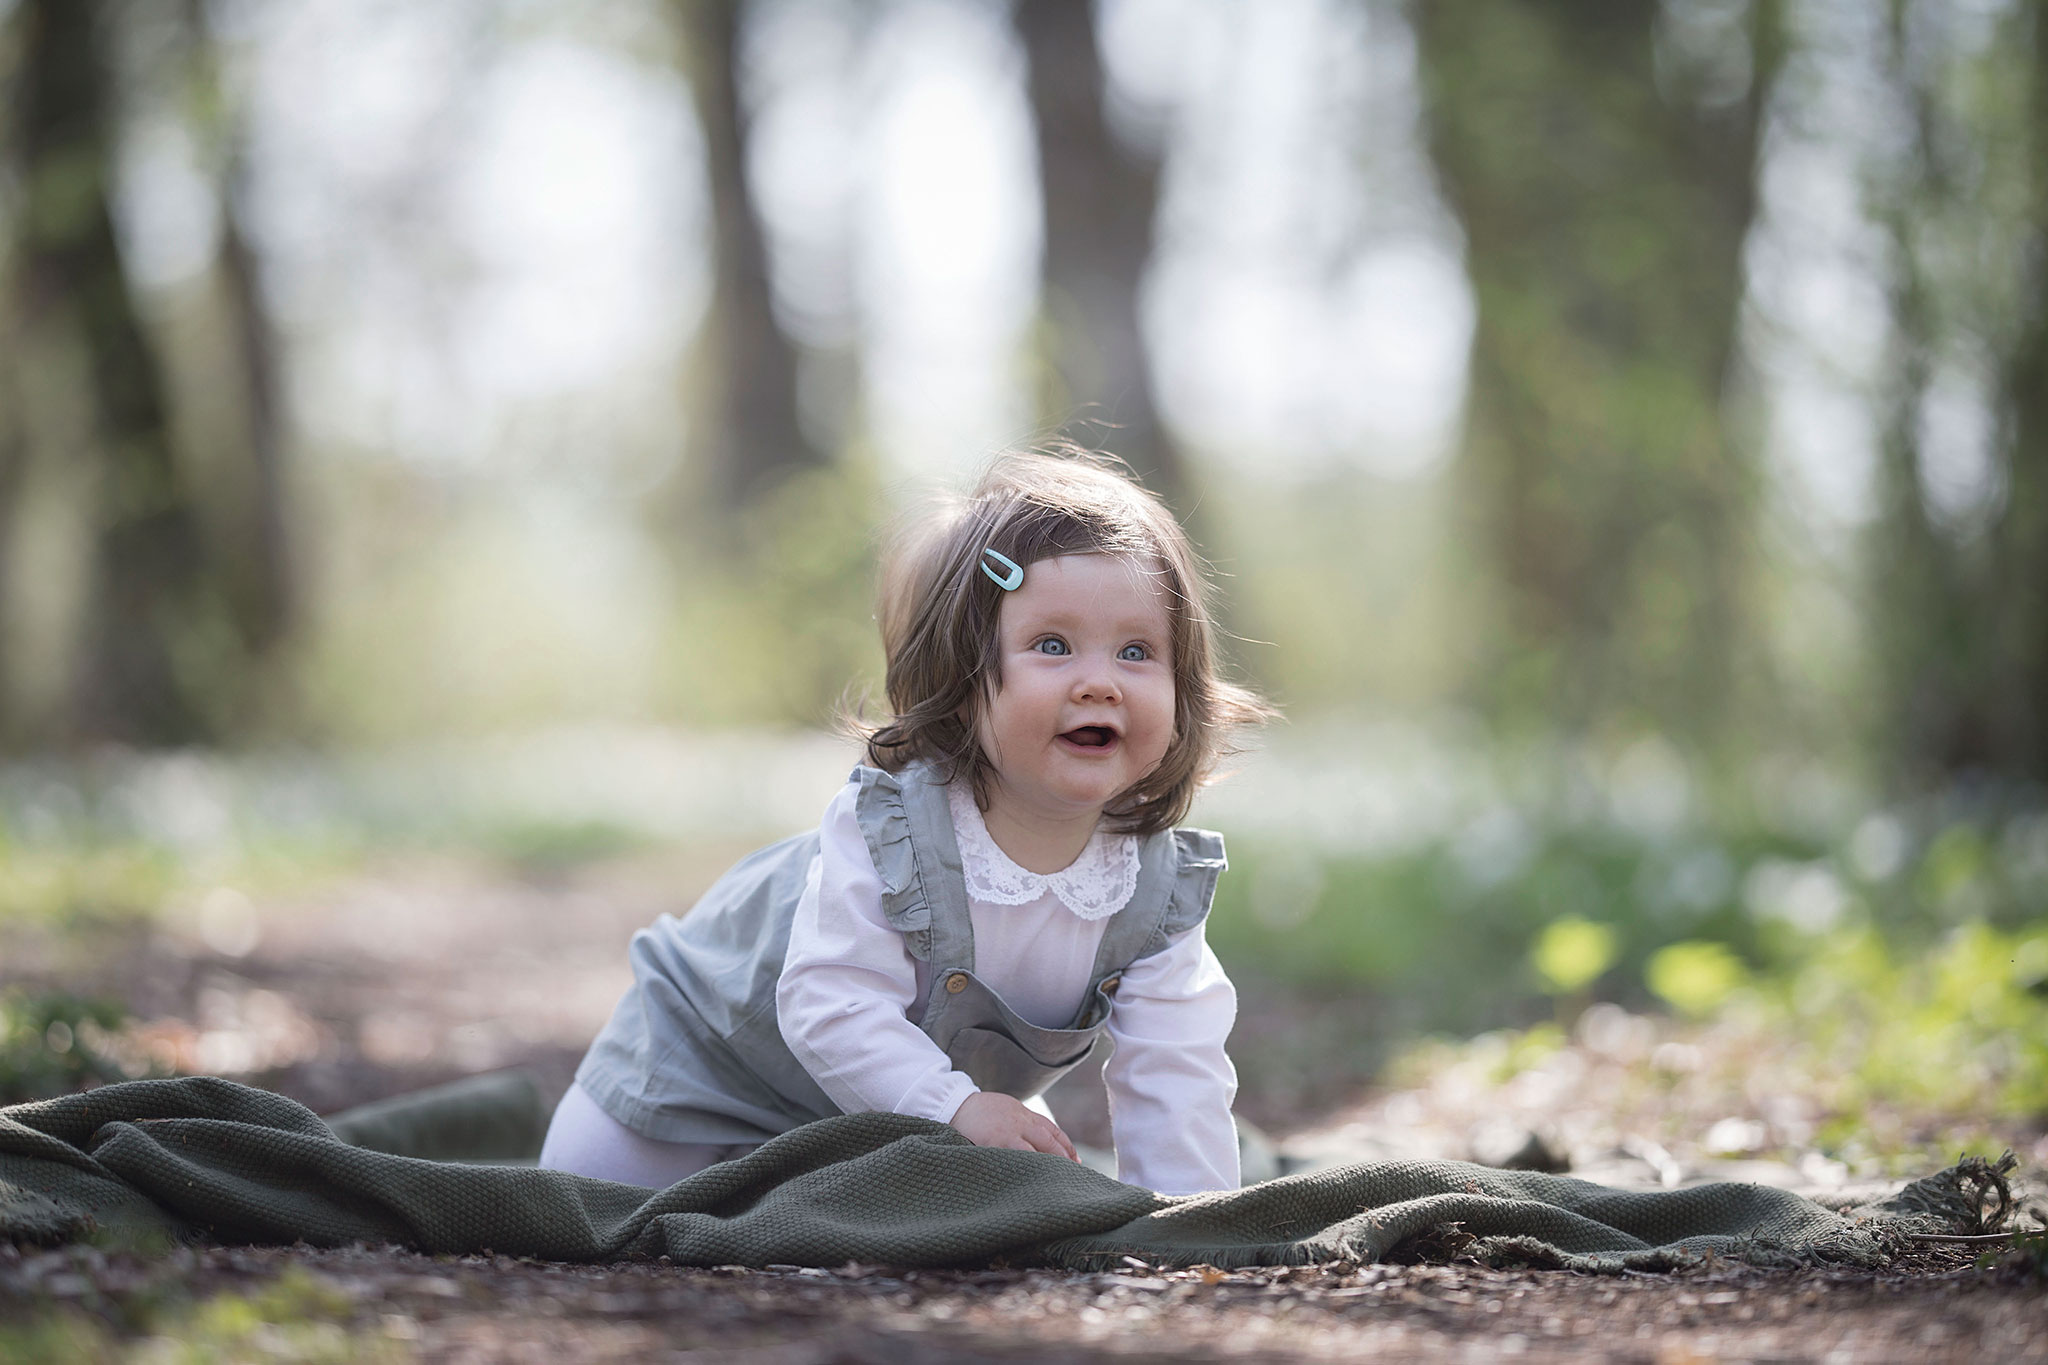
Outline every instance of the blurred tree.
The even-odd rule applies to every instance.
[[[17,109],[13,101],[0,100],[0,184],[8,188],[0,197],[0,355],[9,359],[0,369],[0,742],[10,736],[17,726],[12,691],[18,646],[14,638],[16,576],[15,547],[23,513],[22,500],[27,470],[28,443],[23,414],[23,341],[17,319],[17,256],[19,196],[13,192],[19,141],[15,131]],[[0,24],[0,90],[13,89],[20,65],[20,25]]]
[[[760,217],[746,174],[747,117],[739,89],[740,30],[744,15],[741,0],[672,0],[684,36],[690,86],[703,133],[712,210],[713,296],[694,359],[693,445],[705,467],[709,493],[719,510],[737,510],[792,474],[826,465],[829,458],[805,434],[798,414],[796,354],[774,317],[767,250]]]
[[[700,478],[687,506],[673,504],[666,516],[696,533],[671,539],[671,562],[682,585],[666,649],[663,686],[679,713],[696,722],[828,724],[850,681],[873,672],[871,536],[881,501],[873,466],[855,454],[825,448],[805,430],[798,395],[799,352],[775,317],[765,228],[747,174],[750,109],[742,83],[749,7],[744,0],[670,0],[705,146],[712,219],[713,296],[691,363],[690,440]]]
[[[1104,429],[1099,445],[1126,459],[1145,482],[1184,514],[1190,513],[1186,469],[1157,415],[1138,315],[1137,293],[1152,246],[1158,175],[1156,161],[1115,138],[1104,115],[1104,78],[1090,0],[1028,0],[1013,11],[1029,67],[1028,91],[1038,143],[1044,220],[1044,312],[1054,392],[1043,407],[1055,417],[1099,420]]]
[[[95,498],[91,577],[69,726],[80,736],[148,743],[185,743],[208,734],[204,659],[210,623],[217,618],[190,489],[174,457],[159,366],[143,333],[118,254],[110,203],[113,162],[108,69],[99,45],[108,15],[100,0],[23,0],[13,19],[23,27],[18,123],[25,196],[20,261],[22,324],[37,333],[36,344],[72,351],[94,419]]]
[[[1995,627],[2001,648],[1998,689],[2001,768],[2038,784],[2048,784],[2048,3],[2032,0],[2018,7],[2018,20],[2029,29],[2031,61],[2029,128],[2022,144],[2030,148],[2028,279],[2023,330],[2002,378],[2009,425],[2003,506],[1993,534]]]
[[[1872,178],[1877,216],[1891,238],[1893,366],[1880,406],[1884,420],[1878,518],[1870,542],[1875,650],[1883,683],[1877,741],[1895,780],[1908,787],[1971,772],[2048,782],[2048,171],[2048,27],[2040,0],[2012,7],[1996,42],[1960,52],[1947,7],[1899,2],[1891,7],[1890,77],[1906,110],[1905,133]],[[1941,508],[1928,495],[1958,436],[1926,420],[1944,368],[1982,355],[1993,358],[1984,397],[1995,411],[1993,445],[1977,508]]]
[[[222,228],[217,270],[233,331],[233,348],[240,365],[245,414],[248,485],[236,526],[245,544],[228,559],[233,572],[229,591],[243,639],[257,652],[269,651],[284,636],[292,618],[293,586],[284,501],[284,440],[278,372],[279,343],[262,292],[256,259],[240,221],[247,167],[238,135],[221,188]]]
[[[181,20],[187,114],[213,148],[220,231],[212,277],[224,333],[220,366],[237,399],[234,459],[214,461],[207,494],[209,552],[219,568],[238,637],[258,662],[282,641],[293,618],[294,587],[285,501],[285,434],[279,377],[280,343],[263,291],[258,262],[244,224],[248,187],[246,114],[232,104],[223,83],[218,46],[207,22],[203,0],[187,0]]]
[[[15,608],[15,550],[27,464],[27,446],[19,409],[19,372],[17,363],[0,366],[0,742],[9,737],[16,727],[10,686],[16,666],[10,628]],[[12,325],[10,299],[13,290],[4,246],[0,246],[0,353],[19,360],[21,345]]]
[[[1778,0],[1708,8],[1606,0],[1435,0],[1416,7],[1433,158],[1465,233],[1478,308],[1467,432],[1459,473],[1471,492],[1479,548],[1496,606],[1481,638],[1478,692],[1504,723],[1582,729],[1608,721],[1708,740],[1724,726],[1744,647],[1742,583],[1754,475],[1723,415],[1743,288],[1742,248],[1753,213],[1760,114],[1782,49]],[[1718,31],[1693,22],[1710,13],[1726,21]]]

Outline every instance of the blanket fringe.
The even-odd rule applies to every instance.
[[[2015,1205],[2010,1176],[2019,1163],[2014,1153],[2008,1150],[1995,1161],[1964,1153],[1953,1167],[1909,1183],[1895,1195],[1876,1206],[1873,1212],[1917,1220],[1933,1220],[1942,1226],[1911,1229],[1970,1236],[2002,1231]]]

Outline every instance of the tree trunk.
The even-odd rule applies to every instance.
[[[19,674],[11,628],[20,604],[15,600],[14,549],[21,511],[21,497],[26,474],[27,444],[21,413],[19,381],[12,369],[0,375],[0,748],[17,737],[16,695],[13,688]],[[0,273],[0,351],[17,356],[19,339],[11,323],[11,282]]]
[[[1896,48],[1904,42],[1905,9],[1894,6],[1892,76],[1901,90],[1913,135],[1898,148],[1899,163],[1885,180],[1894,190],[1874,212],[1890,239],[1895,272],[1890,284],[1892,323],[1890,367],[1880,405],[1883,422],[1878,484],[1879,515],[1871,536],[1872,642],[1884,688],[1873,745],[1909,789],[1949,772],[1985,766],[1992,736],[1982,685],[1993,672],[1991,639],[1959,545],[1934,523],[1924,499],[1919,421],[1941,343],[1937,288],[1915,246],[1915,224],[1954,191],[1938,128],[1939,92],[1905,70]]]
[[[2007,775],[2037,784],[2048,783],[2048,162],[2048,4],[2033,0],[2021,11],[2032,37],[2030,127],[2033,235],[2029,307],[2024,328],[2003,375],[2008,425],[2005,499],[1992,535],[1991,605],[2000,661],[1996,752]]]
[[[147,344],[122,270],[110,212],[111,147],[108,82],[97,39],[104,12],[100,0],[23,0],[18,21],[26,26],[19,91],[26,185],[23,291],[28,325],[79,349],[97,425],[97,501],[90,585],[71,723],[78,736],[157,744],[191,743],[209,733],[194,669],[179,667],[179,650],[198,644],[210,612],[197,521],[172,448],[158,363]]]
[[[1184,464],[1158,419],[1138,314],[1138,290],[1152,246],[1159,169],[1151,160],[1118,143],[1104,118],[1104,78],[1089,0],[1026,0],[1015,7],[1015,22],[1029,65],[1029,98],[1036,126],[1044,213],[1044,312],[1057,391],[1048,408],[1054,417],[1101,423],[1100,445],[1127,460],[1144,481],[1184,513],[1189,512]]]
[[[2041,261],[2048,248],[2048,230],[2036,250],[2032,325],[2015,353],[2007,375],[2011,428],[2005,505],[1993,538],[1993,630],[2000,662],[1992,754],[1994,765],[2008,775],[2038,785],[2048,784],[2048,270]]]
[[[258,262],[238,218],[247,166],[238,145],[231,155],[221,190],[221,239],[217,270],[230,329],[231,362],[240,370],[246,449],[246,490],[237,509],[238,544],[226,569],[231,603],[242,640],[253,655],[264,656],[286,635],[293,617],[293,579],[285,501],[285,437],[278,364],[280,343],[262,292]]]
[[[208,21],[206,0],[183,0],[175,25],[179,57],[172,70],[212,172],[220,234],[207,294],[209,333],[219,337],[218,351],[205,357],[204,377],[195,380],[193,369],[172,370],[173,391],[200,383],[224,401],[203,405],[223,412],[227,420],[195,439],[213,446],[198,482],[207,548],[249,667],[257,669],[291,629],[295,599],[290,522],[286,506],[286,423],[281,394],[281,342],[263,292],[260,265],[244,227],[244,206],[248,199],[248,112],[237,105],[222,76],[220,50]]]
[[[737,510],[792,473],[825,465],[829,459],[805,435],[798,415],[796,354],[775,320],[766,243],[746,174],[746,118],[738,88],[737,49],[742,7],[738,0],[674,0],[685,37],[695,107],[704,136],[713,221],[713,297],[697,352],[697,401],[692,404],[693,438],[712,498],[723,510]]]
[[[1475,539],[1497,603],[1482,659],[1478,695],[1505,722],[1585,728],[1607,719],[1705,740],[1721,727],[1740,669],[1740,589],[1754,475],[1723,423],[1722,402],[1735,350],[1763,100],[1779,58],[1779,17],[1773,0],[1757,0],[1748,33],[1753,71],[1746,95],[1716,106],[1658,92],[1654,4],[1585,0],[1433,0],[1416,8],[1435,164],[1468,238],[1468,266],[1478,303],[1467,436],[1458,471],[1472,494]]]
[[[202,131],[213,145],[220,233],[212,279],[220,307],[224,352],[218,359],[237,395],[236,463],[226,487],[218,489],[209,540],[236,632],[254,667],[288,634],[294,613],[295,592],[285,486],[286,434],[280,375],[281,342],[263,292],[260,264],[243,227],[243,207],[248,198],[247,112],[232,105],[222,79],[218,48],[208,23],[204,0],[185,0],[180,26],[187,55],[184,76],[193,85],[189,106],[215,112]]]
[[[1954,260],[1927,254],[1942,219],[1996,211],[1971,197],[1984,192],[1979,154],[1955,123],[1967,123],[1968,84],[1984,73],[1906,57],[1908,9],[1893,8],[1892,74],[1910,108],[1912,137],[1901,145],[1879,213],[1891,239],[1894,369],[1887,384],[1880,512],[1870,543],[1873,633],[1883,690],[1875,743],[1896,783],[1907,790],[1976,773],[2027,784],[2048,781],[2048,262],[2048,179],[2039,162],[2048,136],[2048,17],[2038,0],[2010,17],[2019,37],[2026,37],[2032,102],[2011,134],[2033,147],[2024,228],[2032,240],[2031,259],[2012,282],[2022,302],[1995,384],[2003,494],[1980,526],[1938,524],[1924,492],[1921,414],[1940,354],[1957,325],[1996,336],[1996,320],[1945,316],[1971,304],[1955,295]]]

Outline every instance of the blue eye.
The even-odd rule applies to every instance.
[[[1035,643],[1032,648],[1037,652],[1053,656],[1065,656],[1071,652],[1069,647],[1065,641],[1057,637],[1046,637]]]
[[[1126,662],[1140,662],[1149,659],[1151,655],[1149,648],[1143,644],[1133,643],[1125,645],[1118,653],[1118,660]]]

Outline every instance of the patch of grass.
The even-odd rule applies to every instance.
[[[1814,941],[1804,959],[1754,991],[1752,1004],[1767,1027],[1781,1028],[1809,1058],[1812,1072],[1837,1114],[1852,1115],[1879,1104],[1990,1119],[2038,1119],[2048,1114],[2048,1001],[2028,975],[2029,965],[2048,945],[2048,921],[2008,932],[1978,922],[1958,926],[1929,952],[1900,953],[1870,928],[1844,932]]]
[[[48,1307],[25,1322],[0,1325],[0,1360],[27,1365],[67,1365],[79,1361],[147,1362],[151,1365],[209,1365],[222,1360],[288,1360],[313,1365],[359,1361],[400,1361],[410,1356],[400,1343],[354,1326],[360,1305],[338,1287],[295,1266],[253,1292],[220,1294],[198,1302],[147,1295],[101,1304],[108,1317],[72,1307]]]

